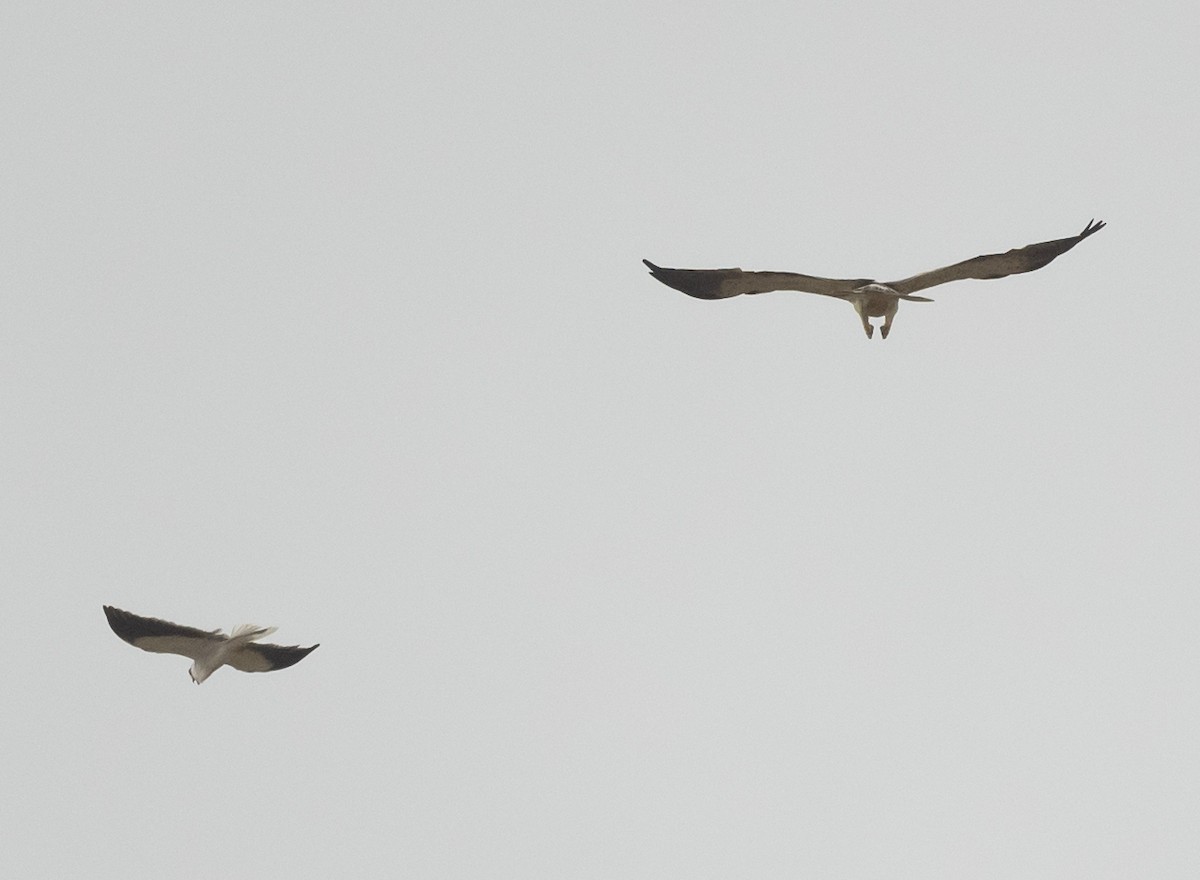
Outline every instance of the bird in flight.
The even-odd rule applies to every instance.
[[[994,279],[1039,269],[1104,227],[1106,223],[1091,220],[1080,234],[1067,238],[1038,243],[996,254],[987,254],[900,280],[881,283],[870,279],[833,279],[786,272],[743,271],[739,268],[704,270],[659,267],[647,260],[643,260],[653,277],[666,285],[696,298],[711,300],[783,290],[807,292],[843,299],[851,303],[858,314],[867,337],[872,338],[874,329],[868,318],[882,316],[881,334],[886,340],[900,300],[932,303],[928,298],[912,295],[918,291],[952,281],[968,279]]]
[[[275,631],[275,627],[262,628],[251,624],[239,625],[227,636],[219,630],[205,631],[154,618],[142,617],[111,606],[102,606],[113,632],[125,641],[148,652],[178,654],[194,660],[188,673],[197,686],[224,664],[245,672],[264,672],[285,668],[296,664],[319,645],[305,648],[256,643],[260,639]]]

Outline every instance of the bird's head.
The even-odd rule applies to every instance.
[[[189,675],[193,682],[198,685],[202,683],[211,674],[211,670],[201,667],[198,662],[193,664],[189,669]]]

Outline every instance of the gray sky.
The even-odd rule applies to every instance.
[[[21,878],[187,876],[245,866],[255,877],[574,878],[1193,878],[1200,869],[1199,644],[1195,240],[1200,191],[1195,3],[642,3],[6,3],[0,6],[2,516],[5,629],[0,684],[0,874]],[[904,304],[888,341],[866,339],[849,305],[799,293],[700,303],[654,282],[638,261],[895,278],[979,254],[1077,233],[1092,216],[1111,225],[1039,273],[933,289],[934,305]],[[196,689],[184,659],[141,654],[108,631],[102,603],[195,626],[277,625],[280,644],[322,644],[302,665],[268,676],[222,671]]]

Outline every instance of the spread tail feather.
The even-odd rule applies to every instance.
[[[231,635],[231,639],[240,639],[247,642],[256,640],[271,634],[276,631],[277,627],[260,627],[254,624],[243,624],[235,627]]]

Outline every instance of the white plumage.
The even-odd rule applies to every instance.
[[[161,619],[142,617],[111,606],[102,606],[111,628],[124,641],[149,652],[178,654],[194,660],[188,674],[196,684],[200,684],[224,664],[244,672],[266,672],[289,667],[300,661],[319,645],[304,648],[260,643],[256,641],[276,631],[276,627],[261,627],[251,624],[238,625],[228,637],[219,630],[207,631],[175,624]]]

